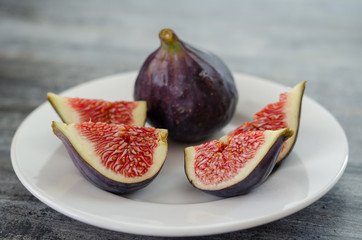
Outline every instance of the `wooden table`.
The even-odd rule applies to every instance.
[[[318,102],[330,111],[342,125],[348,138],[350,151],[348,165],[340,181],[323,197],[308,207],[290,216],[265,225],[246,230],[211,236],[210,239],[362,239],[362,165],[361,161],[362,149],[362,97],[362,2],[353,0],[343,1],[228,1],[139,1],[94,0],[90,1],[0,0],[0,239],[155,239],[159,238],[115,232],[91,226],[62,215],[41,202],[27,191],[15,175],[10,158],[10,146],[15,131],[27,115],[44,101],[47,91],[60,92],[81,83],[104,76],[139,69],[146,56],[158,47],[158,31],[166,26],[172,28],[187,41],[216,53],[223,59],[232,71],[259,76],[289,86],[308,79],[306,95]]]

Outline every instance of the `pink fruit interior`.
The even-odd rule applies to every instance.
[[[255,131],[251,132],[247,132],[243,134],[236,135],[229,139],[227,143],[220,142],[215,140],[195,147],[196,152],[194,165],[195,169],[195,174],[203,184],[207,185],[220,183],[228,180],[234,177],[245,164],[247,162],[255,156],[256,152],[263,143],[264,143],[265,139],[262,131]]]
[[[101,122],[121,124],[133,124],[133,118],[132,111],[136,108],[137,104],[136,102],[128,102],[122,101],[114,102],[110,102],[102,100],[91,99],[69,98],[68,100],[71,106],[79,113],[80,117],[80,122],[92,121],[93,122]]]
[[[101,123],[88,123],[80,123],[76,125],[81,134],[94,144],[95,151],[104,166],[118,174],[120,174],[126,177],[135,177],[144,175],[149,169],[153,162],[153,154],[157,144],[158,135],[156,133],[156,129],[152,128],[138,127],[131,125],[121,125]]]
[[[286,112],[285,110],[288,93],[282,93],[280,96],[279,102],[269,104],[260,111],[254,115],[252,122],[247,122],[242,125],[228,134],[228,136],[233,136],[244,132],[260,130],[276,130],[289,127],[286,121]]]

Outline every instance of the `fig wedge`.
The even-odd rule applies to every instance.
[[[116,101],[112,102],[100,99],[74,98],[61,96],[53,93],[48,93],[47,98],[55,110],[63,121],[68,124],[78,122],[102,122],[118,124],[124,124],[140,126],[144,126],[146,119],[147,105],[145,101]]]
[[[289,91],[281,94],[278,102],[269,104],[260,111],[255,114],[253,118],[253,121],[245,123],[236,129],[232,131],[226,135],[231,136],[247,131],[268,130],[276,130],[284,128],[288,128],[294,131],[293,136],[286,141],[278,158],[276,163],[279,163],[289,155],[293,148],[296,142],[299,130],[303,95],[305,90],[306,80],[298,84]]]
[[[279,130],[251,131],[235,135],[231,137],[227,136],[197,146],[187,147],[185,150],[185,170],[188,180],[194,187],[210,194],[222,197],[231,197],[241,195],[247,193],[264,182],[271,172],[275,165],[280,152],[285,141],[293,135],[293,131],[286,129]]]
[[[52,126],[54,134],[62,141],[66,148],[75,165],[84,176],[88,180],[98,187],[106,191],[118,194],[123,194],[132,192],[140,189],[146,186],[157,176],[165,161],[167,153],[167,130],[129,125],[85,122],[68,124],[63,123],[53,122]]]

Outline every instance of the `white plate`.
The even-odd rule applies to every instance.
[[[320,198],[331,189],[341,176],[346,166],[348,157],[348,144],[344,131],[332,115],[316,102],[304,95],[300,132],[294,150],[278,169],[269,178],[265,183],[247,195],[225,199],[215,197],[197,190],[188,183],[183,168],[183,148],[187,145],[169,141],[169,152],[165,165],[156,179],[147,187],[133,194],[121,197],[101,190],[86,181],[73,164],[60,140],[53,135],[51,128],[51,121],[60,120],[48,102],[42,104],[27,117],[16,132],[11,147],[11,156],[13,167],[19,179],[32,194],[52,208],[70,217],[89,224],[112,230],[136,234],[164,236],[190,236],[214,234],[244,229],[267,223],[284,217],[304,208]],[[280,93],[288,91],[287,87],[254,77],[240,74],[234,74],[240,97],[236,113],[230,124],[213,137],[218,137],[247,121],[266,104],[277,101]],[[109,100],[132,100],[135,72],[131,72],[95,80],[70,89],[61,94],[72,97],[102,98]],[[308,93],[308,84],[305,92]]]

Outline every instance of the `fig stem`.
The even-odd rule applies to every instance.
[[[164,29],[162,29],[159,34],[159,37],[161,41],[161,45],[164,50],[171,53],[171,52],[176,53],[182,52],[184,49],[182,42],[179,39],[172,29],[166,28]]]

